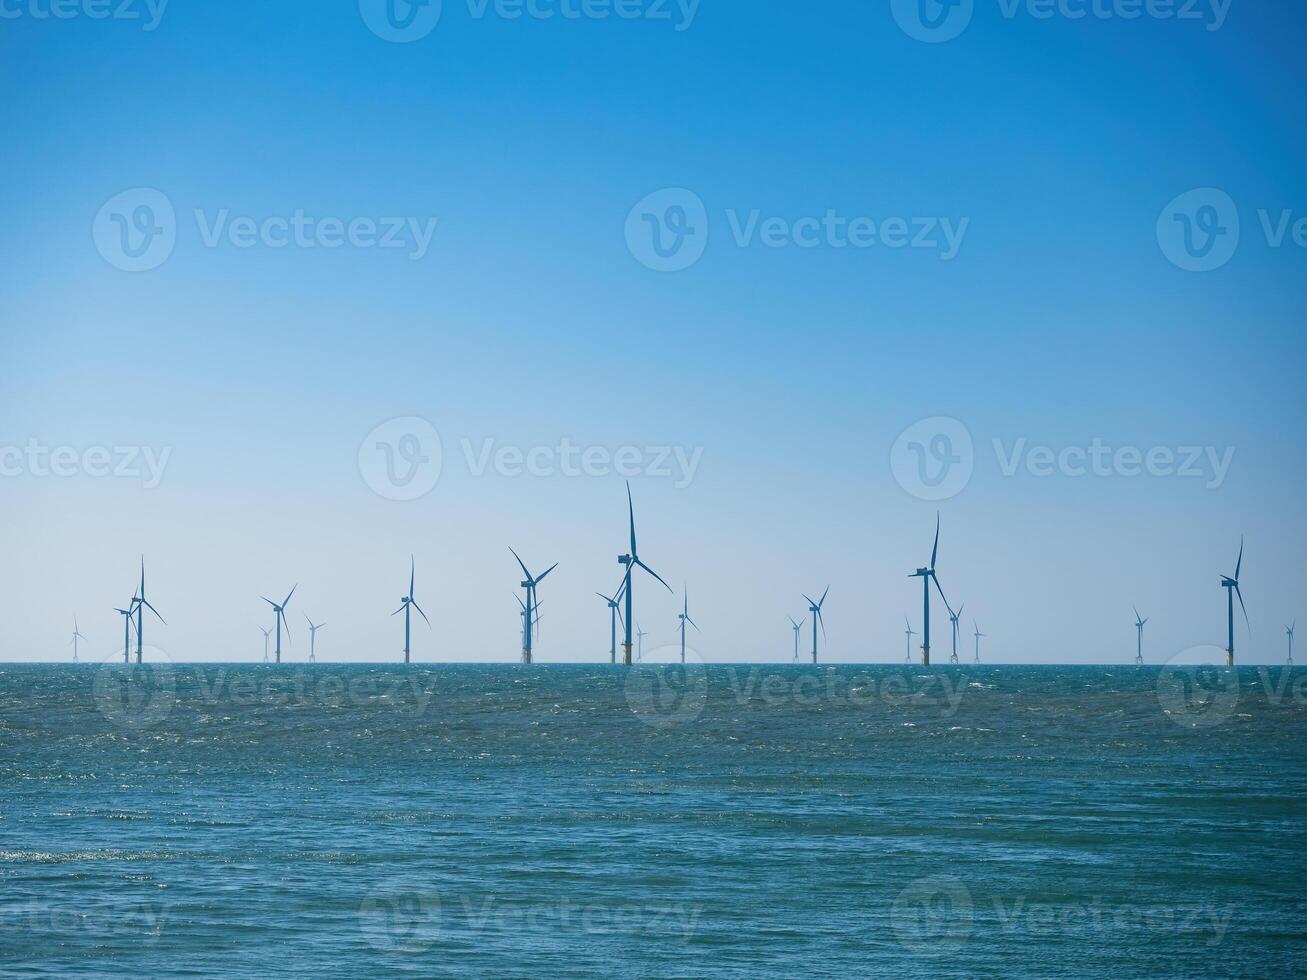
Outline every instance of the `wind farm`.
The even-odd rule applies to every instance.
[[[417,603],[415,597],[415,559],[411,555],[410,568],[410,580],[407,594],[402,597],[400,606],[392,615],[404,614],[404,663],[411,664],[411,650],[412,628],[411,616],[412,610],[416,609],[430,629],[431,624],[425,613]]]
[[[282,602],[278,603],[266,597],[262,597],[264,601],[270,605],[274,611],[275,643],[275,663],[280,664],[282,660],[282,653],[281,644],[284,625],[288,643],[290,639],[290,633],[288,623],[285,616],[285,610],[299,585],[295,585],[290,591]]]

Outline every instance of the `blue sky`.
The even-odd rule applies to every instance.
[[[0,487],[6,532],[0,594],[9,627],[4,659],[63,659],[74,613],[97,658],[115,649],[139,553],[151,563],[150,595],[170,622],[151,638],[177,660],[259,658],[261,601],[296,584],[294,660],[305,654],[302,612],[329,623],[319,639],[323,659],[396,660],[403,638],[393,610],[417,554],[420,599],[437,626],[417,634],[417,660],[513,660],[517,651],[514,546],[531,564],[561,563],[547,584],[540,661],[606,659],[607,611],[592,593],[614,586],[626,528],[622,476],[476,474],[467,454],[574,444],[604,455],[632,446],[642,556],[690,598],[706,660],[787,659],[801,592],[831,587],[828,660],[901,661],[905,611],[920,631],[920,593],[906,575],[927,558],[937,509],[945,525],[938,572],[951,600],[977,615],[995,661],[1127,660],[1133,653],[1132,601],[1149,617],[1149,659],[1224,640],[1222,574],[1246,533],[1245,591],[1254,628],[1237,640],[1246,662],[1282,661],[1285,625],[1303,609],[1304,249],[1292,229],[1307,214],[1301,8],[1232,3],[1222,22],[1152,18],[1039,16],[1009,0],[976,1],[968,27],[947,43],[922,43],[900,29],[888,2],[812,8],[705,0],[683,19],[509,18],[446,0],[434,30],[411,43],[388,43],[370,30],[358,5],[166,4],[153,30],[144,3],[138,19],[46,18],[41,0],[9,1],[0,31],[7,234],[0,239],[0,445],[169,451],[161,478],[43,475],[11,454]],[[1003,472],[1016,447],[1088,447],[1096,440],[1115,448],[1234,451],[1223,477]],[[953,256],[932,248],[739,245],[732,230],[754,214],[786,224],[824,216],[966,229]],[[425,418],[440,435],[444,464],[432,492],[412,502],[386,499],[360,474],[359,447],[377,426],[399,416]],[[890,456],[900,432],[939,416],[959,420],[975,444],[973,475],[957,495],[921,500],[897,480]],[[233,219],[286,220],[298,212],[316,220],[400,219],[434,231],[423,254],[407,230],[399,248],[241,246],[226,231]],[[1239,246],[1222,266],[1192,273],[1169,261],[1156,229],[1170,203],[1194,188],[1215,188],[1238,214]],[[707,243],[699,260],[675,273],[648,269],[623,231],[636,202],[669,187],[702,204]],[[106,202],[143,187],[161,193],[175,211],[175,247],[155,269],[124,272],[96,248]],[[638,606],[650,649],[672,642],[678,601],[642,586]],[[692,480],[652,473],[662,446],[699,456]],[[1291,214],[1281,245],[1266,240],[1260,210],[1272,226]],[[948,643],[944,616],[934,620],[936,659]]]

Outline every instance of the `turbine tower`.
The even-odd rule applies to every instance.
[[[78,641],[85,639],[84,635],[80,633],[76,616],[75,617],[74,630],[72,634],[71,644],[73,647],[73,663],[78,662]]]
[[[1137,607],[1132,607],[1136,615],[1137,643],[1137,650],[1136,665],[1141,667],[1144,663],[1142,652],[1142,639],[1144,627],[1149,620],[1141,617]]]
[[[326,624],[314,624],[309,617],[305,616],[310,632],[310,650],[309,663],[316,663],[315,646],[316,632]]]
[[[627,481],[630,546],[629,553],[618,556],[617,562],[626,568],[622,586],[625,602],[624,633],[624,665],[630,666],[632,662],[633,592],[633,572],[636,567],[641,568],[666,587],[669,593],[675,595],[670,586],[655,572],[638,557],[632,500],[629,481]]]
[[[905,633],[907,640],[907,646],[906,663],[911,664],[912,662],[911,652],[912,648],[912,637],[918,634],[911,628],[909,617],[905,616],[905,624],[906,626]]]
[[[616,636],[617,622],[620,615],[619,609],[621,594],[620,588],[614,597],[608,597],[599,592],[595,594],[606,602],[610,611],[610,662],[616,665]]]
[[[1241,592],[1239,582],[1244,545],[1242,537],[1241,544],[1234,576],[1222,576],[1221,583],[1227,592],[1228,630],[1227,667],[1234,667],[1234,627],[1233,604],[1234,598],[1237,594],[1247,624],[1250,625]]]
[[[1287,663],[1291,666],[1294,664],[1293,656],[1294,636],[1296,624],[1296,619],[1294,624],[1286,627],[1286,632],[1288,639],[1289,650]]]
[[[975,630],[974,636],[975,638],[975,663],[980,663],[979,652],[979,640],[986,635],[982,633],[979,630],[975,620],[973,618],[973,626]]]
[[[135,597],[133,597],[133,602],[129,604],[130,609],[123,609],[115,607],[115,611],[124,616],[124,664],[130,664],[130,651],[131,629],[133,614],[132,609],[135,609]]]
[[[290,638],[289,626],[285,616],[285,609],[297,588],[297,584],[292,589],[283,602],[278,604],[266,597],[262,597],[275,611],[275,663],[281,664],[281,649],[282,627],[284,623],[288,642]]]
[[[411,555],[410,583],[408,594],[401,598],[401,606],[391,615],[393,616],[403,612],[405,616],[405,630],[404,663],[407,664],[411,663],[411,610],[416,608],[430,629],[431,625],[425,613],[417,603],[414,597],[415,573],[415,562]]]
[[[830,588],[828,584],[819,601],[814,601],[804,593],[803,597],[809,604],[809,611],[813,619],[812,635],[813,639],[812,654],[812,663],[817,664],[818,651],[817,634],[819,625],[824,639],[826,634],[822,613],[822,609]]]
[[[795,622],[792,617],[789,617],[794,634],[794,650],[793,663],[799,663],[799,652],[800,632],[803,625],[806,620]]]
[[[138,593],[133,599],[134,607],[136,614],[137,640],[137,653],[136,660],[137,664],[142,663],[143,651],[143,619],[142,608],[148,608],[165,626],[166,623],[158,612],[146,599],[144,562],[142,555],[141,564],[141,576]]]
[[[521,584],[526,596],[523,611],[523,631],[522,664],[527,665],[532,664],[532,639],[533,629],[538,621],[536,590],[538,585],[557,567],[557,562],[538,577],[532,575],[516,552],[510,546],[510,551],[518,562],[524,574],[524,579]]]
[[[678,614],[680,634],[680,649],[681,663],[684,664],[686,659],[686,645],[685,640],[687,623],[698,631],[700,629],[688,615],[688,591],[683,588],[683,612]]]
[[[267,628],[259,627],[264,637],[264,645],[263,662],[265,663],[269,662],[269,640],[272,632],[273,631]]]
[[[950,663],[955,665],[959,663],[958,651],[957,650],[959,635],[959,620],[965,608],[965,603],[962,603],[956,612],[950,611],[949,616],[951,624],[952,636],[952,650],[950,659]]]
[[[952,612],[939,584],[935,569],[939,542],[940,522],[937,514],[937,528],[929,567],[919,568],[908,577],[922,577],[923,585],[923,629],[922,660],[924,666],[930,666],[930,586],[932,581],[950,613]]]

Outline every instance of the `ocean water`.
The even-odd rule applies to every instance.
[[[1307,670],[1005,667],[478,667],[86,667],[0,667],[0,976],[359,976],[848,977],[1281,976],[1307,970]]]

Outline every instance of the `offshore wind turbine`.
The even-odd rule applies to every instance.
[[[1141,617],[1137,607],[1132,607],[1136,615],[1137,643],[1137,649],[1136,666],[1142,666],[1144,662],[1142,651],[1142,638],[1145,625],[1149,620]]]
[[[287,639],[290,640],[289,625],[285,618],[285,609],[297,588],[296,584],[280,605],[267,597],[261,597],[275,610],[275,634],[276,638],[275,653],[275,660],[276,664],[281,664],[281,648],[282,626],[285,625]]]
[[[614,597],[608,597],[596,591],[596,595],[606,602],[610,611],[610,663],[616,664],[616,635],[617,622],[620,615],[619,606],[622,593],[620,588]]]
[[[310,633],[310,650],[309,663],[316,663],[315,646],[316,632],[326,624],[314,624],[309,617],[305,615],[306,620]]]
[[[630,666],[632,662],[633,590],[633,573],[636,566],[642,569],[666,587],[669,592],[674,595],[674,591],[663,579],[639,558],[638,554],[631,493],[629,481],[627,481],[630,546],[629,553],[618,556],[617,562],[626,568],[622,586],[625,602],[624,633],[624,665]]]
[[[136,614],[137,642],[137,655],[136,660],[138,664],[142,663],[143,651],[143,618],[142,608],[147,608],[158,618],[161,623],[166,623],[156,609],[146,600],[144,560],[142,555],[141,564],[141,575],[138,593],[133,599],[134,607]]]
[[[912,637],[918,634],[911,628],[910,621],[905,614],[905,624],[906,626],[905,633],[907,640],[907,648],[906,663],[911,664],[912,660],[911,651],[912,653]]]
[[[417,603],[414,597],[415,573],[415,562],[411,555],[410,584],[408,594],[402,597],[401,605],[391,616],[404,612],[405,632],[404,661],[408,665],[411,661],[411,610],[416,608],[430,629],[431,625],[425,613]]]
[[[812,662],[816,665],[818,654],[817,634],[819,625],[824,639],[826,634],[822,613],[822,609],[830,588],[828,584],[819,601],[814,601],[804,593],[803,597],[809,604],[809,611],[813,619],[812,632],[813,645],[812,650]]]
[[[523,610],[523,632],[522,663],[529,666],[532,662],[532,640],[533,628],[538,621],[536,590],[538,585],[557,567],[557,562],[537,577],[532,575],[516,552],[510,546],[510,551],[518,562],[525,576],[520,586],[525,590],[526,597]]]
[[[794,651],[793,662],[799,662],[799,648],[800,632],[804,623],[806,620],[795,622],[792,617],[788,617],[794,633]]]
[[[1237,594],[1247,624],[1250,626],[1239,583],[1244,546],[1242,537],[1241,544],[1235,571],[1233,577],[1227,576],[1222,576],[1221,583],[1227,592],[1228,630],[1227,666],[1234,667],[1234,627],[1233,604],[1234,598]]]
[[[961,604],[956,612],[950,610],[949,617],[951,622],[952,638],[952,650],[950,660],[950,664],[959,664],[959,659],[957,649],[959,634],[959,621],[965,607],[965,603]]]
[[[982,633],[979,630],[975,620],[973,618],[973,626],[975,630],[974,636],[975,638],[975,663],[980,663],[979,650],[980,645],[978,641],[986,635]]]
[[[129,604],[130,609],[123,609],[115,607],[115,611],[124,617],[124,664],[130,663],[130,649],[131,629],[133,613],[132,610],[135,606],[135,597],[133,597],[133,602]]]
[[[681,663],[684,664],[686,657],[686,644],[685,640],[687,624],[694,627],[696,631],[700,631],[698,626],[694,622],[688,615],[688,590],[683,590],[683,610],[681,614],[678,614],[680,634],[680,649]]]
[[[78,641],[85,639],[84,635],[80,633],[76,616],[75,617],[74,630],[72,634],[71,644],[73,647],[73,662],[78,662]]]
[[[269,661],[269,639],[273,630],[259,626],[264,638],[264,645],[263,662],[266,663]]]
[[[924,611],[922,655],[923,666],[930,666],[930,586],[932,581],[950,613],[952,612],[939,584],[935,569],[937,556],[940,530],[940,522],[937,514],[937,528],[929,566],[918,569],[908,577],[920,577],[923,582],[923,601]]]
[[[1288,653],[1288,665],[1292,666],[1294,662],[1293,659],[1294,635],[1296,624],[1296,619],[1294,624],[1286,627],[1286,632],[1288,639],[1289,652]]]
[[[642,661],[643,638],[648,634],[637,625],[636,635],[638,640],[637,655],[637,659]],[[627,655],[629,659],[629,648],[628,646]]]

